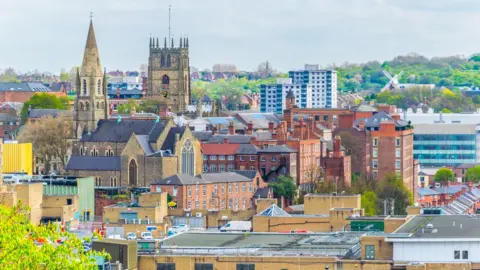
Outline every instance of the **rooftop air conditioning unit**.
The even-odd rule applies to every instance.
[[[192,214],[188,212],[186,213],[185,214],[186,217],[190,217],[191,215]]]
[[[202,217],[203,216],[202,213],[196,213],[196,217],[199,218],[197,217]]]

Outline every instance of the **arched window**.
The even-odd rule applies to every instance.
[[[97,95],[101,95],[101,80],[98,80],[97,85]]]
[[[89,110],[90,109],[90,105],[88,101],[86,102],[85,103],[85,110]]]
[[[114,152],[111,148],[110,145],[105,152],[105,156],[114,156]]]
[[[103,102],[101,102],[101,108],[104,109],[105,107],[105,103]]]
[[[83,81],[83,95],[87,95],[87,83],[85,79]]]
[[[161,56],[161,67],[164,67],[165,65],[165,57],[163,53]]]
[[[165,74],[162,78],[162,84],[165,85],[169,85],[169,77],[166,75]]]
[[[167,55],[167,67],[170,67],[171,65],[171,56],[169,55]]]
[[[84,103],[82,102],[78,103],[80,104],[80,110],[84,110],[85,108],[84,107]]]
[[[136,186],[137,182],[137,164],[135,160],[133,159],[132,159],[129,164],[129,182],[130,186]]]
[[[95,177],[95,186],[101,186],[101,177]]]
[[[97,109],[101,108],[100,107],[100,102],[97,101],[96,106]]]
[[[84,156],[87,155],[87,149],[88,151],[87,147],[84,147],[83,149],[83,153],[82,153]]]
[[[115,177],[111,177],[110,180],[111,187],[116,187],[117,185],[117,178]]]
[[[194,161],[195,163],[194,154],[194,150],[192,142],[188,139],[187,139],[184,144],[182,150],[182,156],[181,160],[182,168],[182,173],[191,175],[193,176],[195,172],[194,167],[195,169],[195,166]]]
[[[97,150],[95,146],[94,145],[90,152],[91,156],[98,156],[99,155],[99,151]]]

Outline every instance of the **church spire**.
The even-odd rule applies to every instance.
[[[102,72],[97,44],[95,34],[92,17],[93,17],[91,14],[90,22],[84,54],[81,70],[81,76],[86,76],[92,71],[98,76],[103,76]]]

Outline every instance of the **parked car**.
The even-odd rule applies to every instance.
[[[220,231],[223,232],[247,232],[252,231],[252,226],[250,221],[230,221],[224,226],[220,228]]]
[[[137,240],[137,238],[136,233],[132,232],[128,233],[127,234],[126,239],[129,240]]]
[[[153,240],[153,237],[151,232],[142,232],[141,234],[141,238],[144,240]]]
[[[186,224],[179,224],[178,227],[180,230],[180,232],[185,232],[190,230],[190,226]]]

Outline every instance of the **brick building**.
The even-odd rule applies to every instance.
[[[341,140],[340,136],[336,136],[333,141],[331,148],[327,146],[326,153],[321,159],[321,165],[323,169],[325,175],[325,179],[331,182],[335,182],[339,185],[346,187],[349,187],[351,184],[351,156],[347,156],[341,144]]]
[[[259,173],[255,171],[234,171],[236,172],[210,173],[199,174],[195,176],[180,174],[176,174],[151,183],[151,190],[159,192],[167,192],[172,196],[172,200],[177,203],[177,207],[188,211],[200,209],[207,210],[222,210],[226,209],[237,210],[245,210],[253,207],[253,197],[257,189],[267,187]]]
[[[40,83],[4,83],[0,82],[0,102],[20,102],[24,103],[28,101],[34,94],[39,93],[45,93],[54,95],[58,97],[66,97],[67,95],[66,90],[63,88],[55,90],[55,91]]]

